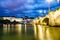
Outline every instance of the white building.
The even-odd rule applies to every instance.
[[[12,23],[14,20],[18,22],[22,22],[24,20],[22,18],[18,18],[12,17],[3,17],[4,20],[8,19],[8,21],[9,19]]]

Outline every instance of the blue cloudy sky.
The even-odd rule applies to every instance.
[[[48,14],[48,12],[49,6],[51,11],[56,9],[59,8],[60,8],[60,1],[58,0],[52,0],[49,4],[48,0],[0,0],[0,16],[9,16],[22,17],[26,16],[31,17],[44,16]]]

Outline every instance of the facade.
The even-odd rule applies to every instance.
[[[7,19],[11,21],[11,22],[15,21],[20,22],[24,20],[21,18],[9,17],[3,17],[3,20],[6,20]]]

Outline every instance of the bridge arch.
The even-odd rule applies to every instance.
[[[44,23],[46,23],[46,25],[49,25],[49,18],[45,18],[41,21]]]

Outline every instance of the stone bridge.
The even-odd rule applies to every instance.
[[[44,17],[43,17],[40,19],[41,23],[46,23],[46,25],[52,25],[50,26],[59,25],[60,27],[60,8],[56,9],[58,10],[50,11],[49,14]]]

